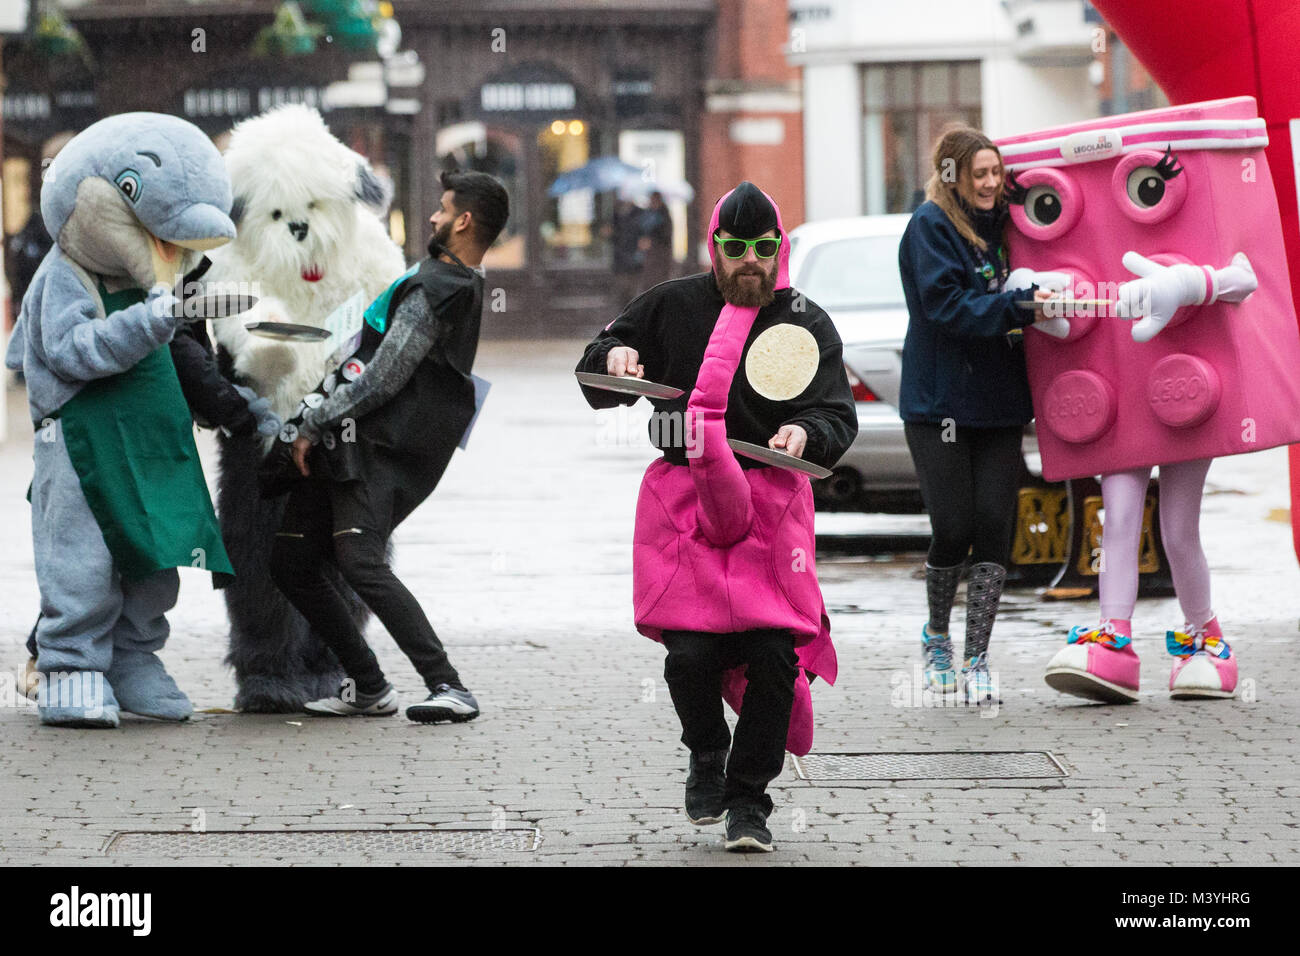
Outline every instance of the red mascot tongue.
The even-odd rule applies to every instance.
[[[323,276],[323,270],[318,266],[313,264],[302,271],[301,276],[305,281],[312,282],[319,281]]]

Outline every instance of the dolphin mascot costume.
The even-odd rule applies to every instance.
[[[193,709],[156,655],[170,633],[165,615],[177,602],[179,566],[205,567],[218,579],[233,572],[221,540],[192,433],[192,422],[167,345],[182,318],[173,292],[185,250],[208,251],[234,238],[231,186],[219,152],[198,128],[176,117],[142,112],[113,116],[95,123],[71,140],[54,162],[41,191],[41,216],[55,243],[29,285],[6,357],[6,366],[24,371],[36,437],[31,491],[33,543],[42,614],[37,630],[40,721],[59,726],[116,727],[122,710],[164,720],[185,720]]]

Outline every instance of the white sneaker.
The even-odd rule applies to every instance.
[[[389,685],[378,694],[368,695],[349,690],[348,695],[355,698],[351,701],[344,699],[342,688],[339,696],[308,702],[304,706],[304,711],[310,715],[331,717],[364,716],[391,716],[396,714],[400,708],[398,696],[393,686]]]
[[[969,658],[961,671],[961,675],[965,693],[965,704],[975,706],[996,705],[1001,703],[996,683],[989,670],[986,651],[975,657]]]

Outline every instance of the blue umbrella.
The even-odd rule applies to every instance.
[[[678,200],[689,203],[695,196],[693,187],[681,180],[649,180],[639,177],[635,179],[630,179],[619,186],[619,198],[645,202],[652,192],[658,191],[666,201]]]
[[[548,189],[548,194],[553,197],[577,190],[586,189],[599,192],[617,189],[629,181],[640,179],[644,173],[641,168],[627,163],[615,157],[608,156],[594,159],[582,166],[564,173],[557,178]]]

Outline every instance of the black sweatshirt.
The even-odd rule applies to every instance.
[[[248,402],[220,372],[204,322],[179,323],[170,345],[170,352],[185,399],[196,422],[202,427],[225,427],[234,435],[250,434],[256,426],[256,420],[248,408]]]
[[[774,302],[758,311],[729,394],[726,422],[728,437],[765,446],[784,424],[799,424],[809,435],[803,459],[831,468],[851,445],[858,431],[855,405],[842,361],[842,342],[828,315],[811,301],[790,289],[778,290]],[[620,345],[636,349],[648,380],[684,389],[684,395],[672,400],[651,400],[657,412],[684,414],[707,344],[724,302],[711,272],[661,283],[634,299],[617,319],[588,345],[576,371],[607,374],[607,352]],[[744,370],[749,349],[759,334],[778,324],[791,324],[810,330],[820,350],[820,365],[811,383],[794,399],[774,401],[759,395],[747,381]],[[649,436],[671,464],[687,464],[683,427],[656,427],[652,419]],[[634,404],[638,396],[582,387],[585,399],[595,409]],[[760,463],[740,457],[742,467],[765,467]]]
[[[195,421],[200,427],[213,428],[225,427],[232,435],[251,434],[258,423],[248,408],[248,402],[223,373],[214,352],[204,321],[179,323],[169,345],[172,359],[185,400]],[[205,255],[183,278],[181,287],[189,295],[212,265]]]

